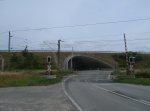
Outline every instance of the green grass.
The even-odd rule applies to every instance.
[[[150,70],[146,69],[148,70],[144,69],[146,70],[139,70],[135,71],[134,76],[128,75],[126,75],[126,73],[124,71],[116,70],[111,73],[114,75],[113,81],[119,83],[117,82],[122,83],[137,84],[146,85],[150,85]]]
[[[123,83],[136,84],[146,85],[150,85],[150,78],[130,78],[126,79],[114,80],[116,82]]]
[[[140,70],[135,72],[135,77],[140,78],[150,78],[150,70],[148,69],[144,69],[146,70]]]
[[[35,72],[26,73],[21,71],[22,72],[17,72],[16,74],[16,72],[12,74],[13,73],[9,74],[8,75],[8,71],[7,74],[1,74],[0,77],[0,87],[11,87],[26,86],[44,86],[57,83],[62,81],[63,77],[68,75],[72,72],[60,71],[62,72],[57,72],[56,74],[56,78],[54,79],[47,79],[43,77],[44,76],[40,74],[39,71]],[[27,72],[29,72],[28,70]]]

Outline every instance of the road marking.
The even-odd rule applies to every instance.
[[[123,94],[118,93],[104,88],[93,84],[93,86],[94,86],[105,91],[119,96],[132,100],[146,105],[150,106],[150,102],[145,100],[140,100],[127,96]]]
[[[150,104],[150,102],[149,101],[141,100],[142,101],[146,103]]]
[[[67,92],[64,85],[65,82],[71,78],[71,77],[66,78],[62,83],[62,88],[63,88],[63,90],[66,96],[70,99],[70,100],[79,111],[83,111],[82,109],[75,101]],[[73,77],[73,76],[72,76]]]
[[[104,86],[107,85],[105,86],[109,85],[113,85],[109,83],[102,83],[100,85]]]

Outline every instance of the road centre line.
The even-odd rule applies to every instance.
[[[104,88],[96,85],[94,84],[92,84],[93,86],[105,91],[119,96],[132,100],[146,105],[150,106],[150,102],[145,100],[139,100],[125,95],[112,91]]]

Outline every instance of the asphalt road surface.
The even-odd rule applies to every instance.
[[[81,71],[78,76],[73,77],[67,80],[64,84],[66,91],[76,105],[80,111],[150,111],[150,86],[135,85],[123,84],[117,83],[113,83],[109,80],[108,79],[110,72],[108,71]]]
[[[22,87],[18,87],[4,88],[0,88],[0,111],[77,111],[77,110],[70,102],[70,101],[65,95],[63,91],[62,86],[61,84],[54,84],[56,85],[44,86],[40,86]]]

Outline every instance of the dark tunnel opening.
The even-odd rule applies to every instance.
[[[106,68],[104,69],[108,68],[112,68],[110,66],[102,62],[100,62],[100,61],[90,57],[80,56],[76,56],[72,58],[72,69],[75,70],[100,70]],[[71,70],[71,58],[68,63],[68,69]]]

